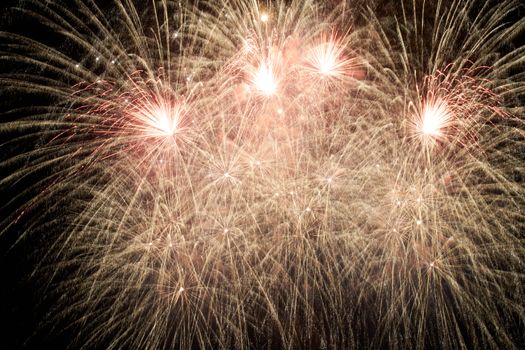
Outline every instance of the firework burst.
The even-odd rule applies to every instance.
[[[508,21],[520,4],[511,0],[479,7],[475,2],[454,1],[431,4],[402,0],[400,10],[383,17],[370,6],[331,5],[316,1],[273,1],[265,4],[242,0],[202,1],[154,1],[142,4],[116,0],[107,8],[97,1],[77,0],[73,8],[58,1],[28,1],[12,12],[38,25],[53,41],[31,33],[1,32],[0,58],[11,70],[0,77],[1,90],[19,97],[3,114],[2,193],[15,193],[2,207],[1,236],[10,243],[31,242],[37,262],[31,275],[41,282],[43,294],[49,304],[42,330],[67,325],[71,346],[115,348],[485,348],[518,347],[523,340],[524,306],[525,213],[523,97],[523,47],[506,48],[525,26],[523,19]]]

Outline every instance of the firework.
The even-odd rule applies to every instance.
[[[31,275],[42,283],[42,294],[51,305],[41,327],[68,325],[71,346],[117,348],[513,348],[522,343],[525,242],[523,163],[523,74],[518,73],[524,48],[505,48],[525,26],[523,19],[501,26],[519,6],[514,0],[478,7],[474,1],[428,4],[406,0],[397,12],[382,17],[370,7],[309,1],[273,1],[265,4],[241,0],[203,1],[158,1],[141,4],[117,0],[106,9],[98,1],[78,0],[72,8],[57,1],[27,3],[12,12],[37,23],[53,41],[31,33],[2,32],[1,60],[13,70],[0,77],[1,90],[20,96],[21,106],[9,106],[0,130],[6,135],[0,189],[17,193],[3,205],[2,236],[17,242],[34,242],[37,263]]]

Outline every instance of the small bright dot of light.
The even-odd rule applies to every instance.
[[[184,288],[182,287],[180,287],[179,292],[183,292],[184,290]]]
[[[265,23],[267,22],[269,18],[268,14],[264,13],[262,13],[260,18],[261,22]]]
[[[421,220],[417,220],[416,223],[417,225],[421,225],[422,223],[422,221]]]

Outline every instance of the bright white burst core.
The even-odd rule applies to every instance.
[[[452,116],[445,102],[441,100],[438,100],[433,102],[426,104],[423,110],[421,129],[421,132],[425,135],[436,137],[442,136],[444,128],[450,123]]]
[[[336,53],[332,44],[327,44],[317,49],[315,53],[316,54],[315,59],[318,68],[321,75],[326,76],[335,75],[337,72],[338,59],[337,52]]]
[[[170,136],[174,135],[177,129],[179,117],[177,111],[172,109],[165,106],[160,106],[153,109],[148,113],[148,123],[151,128],[150,133],[154,136]]]
[[[335,39],[330,39],[312,48],[307,57],[308,64],[315,74],[319,74],[324,78],[340,78],[350,71],[350,61],[343,59],[343,48]]]
[[[254,77],[253,82],[257,90],[267,96],[273,95],[277,90],[277,82],[271,69],[266,63],[262,63],[259,67]]]
[[[159,130],[160,130],[167,134],[172,135],[174,132],[176,128],[176,123],[174,122],[174,118],[171,117],[166,110],[160,110],[157,112],[158,126]]]

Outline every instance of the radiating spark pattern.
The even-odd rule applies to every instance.
[[[387,16],[380,15],[381,1],[360,5],[358,1],[277,0],[260,3],[251,0],[151,1],[144,2],[76,0],[70,5],[58,0],[25,2],[11,13],[31,22],[38,30],[0,33],[0,63],[9,69],[0,76],[1,91],[16,97],[2,115],[1,194],[11,193],[2,205],[1,237],[19,245],[31,241],[38,262],[32,275],[44,281],[42,297],[54,306],[45,314],[44,325],[53,324],[51,335],[66,325],[74,348],[188,349],[319,348],[342,349],[513,348],[523,344],[525,267],[525,152],[523,46],[514,44],[525,27],[525,19],[509,20],[509,14],[520,12],[519,1],[505,0],[478,7],[475,1],[392,1]]]
[[[345,58],[345,46],[343,43],[339,43],[336,38],[323,39],[323,38],[320,43],[311,48],[308,53],[306,61],[308,67],[323,78],[340,79],[351,74],[352,69],[355,64],[351,59]]]
[[[266,96],[270,96],[275,94],[277,90],[278,85],[272,69],[270,65],[266,62],[262,62],[259,66],[254,74],[253,81],[252,81],[256,89]]]
[[[430,101],[426,102],[422,113],[420,125],[420,130],[424,135],[433,137],[437,137],[442,136],[446,127],[449,126],[453,118],[452,113],[449,109],[444,101],[440,100]]]
[[[171,102],[164,102],[157,105],[150,105],[146,104],[140,107],[134,105],[135,110],[129,112],[133,118],[143,122],[147,129],[145,131],[146,135],[157,136],[173,136],[177,130],[181,112],[177,106],[171,106]]]

